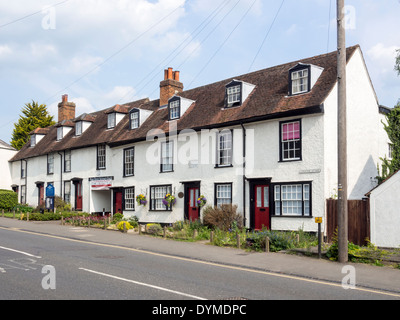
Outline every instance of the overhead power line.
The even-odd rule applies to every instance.
[[[2,28],[15,23],[33,16],[37,14],[42,13],[42,8],[41,10],[33,12],[33,13],[27,15],[17,19],[9,22],[2,25],[0,25],[0,28]],[[47,6],[46,7],[46,8],[50,8],[55,7],[64,3],[68,2],[70,0],[65,0],[63,1],[62,1],[53,5]]]
[[[286,0],[282,0],[281,4],[268,30],[253,60],[249,68],[248,72],[250,72],[261,50],[265,43],[266,39],[267,39],[278,16],[282,8],[285,1]]]

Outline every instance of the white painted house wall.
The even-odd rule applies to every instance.
[[[399,171],[375,189],[370,192],[370,208],[371,242],[378,247],[399,248],[400,246],[400,199],[399,195],[400,185],[400,171]]]
[[[96,146],[71,150],[71,172],[61,174],[60,155],[56,152],[54,156],[54,174],[47,175],[47,156],[28,159],[28,175],[27,182],[20,179],[20,160],[12,164],[13,184],[27,184],[27,202],[33,206],[37,205],[38,193],[35,181],[53,182],[57,195],[62,196],[61,190],[62,181],[70,181],[76,178],[82,179],[83,203],[83,211],[90,212],[113,211],[113,194],[112,190],[100,191],[93,190],[90,185],[90,178],[101,177],[113,177],[112,188],[135,187],[135,196],[143,192],[150,199],[150,185],[172,185],[172,192],[178,199],[172,211],[150,211],[148,206],[138,206],[135,201],[135,211],[124,211],[124,216],[136,215],[141,222],[154,222],[171,223],[184,219],[184,200],[177,197],[180,192],[184,192],[184,182],[193,181],[200,181],[200,191],[208,200],[208,204],[214,205],[214,183],[232,183],[232,203],[238,205],[238,211],[246,216],[247,226],[249,226],[251,201],[249,195],[249,179],[270,178],[272,183],[291,183],[310,182],[312,187],[311,209],[312,217],[283,217],[273,216],[271,220],[271,228],[275,230],[292,230],[317,231],[317,225],[314,221],[314,217],[325,217],[325,200],[334,194],[337,186],[337,89],[336,85],[324,102],[324,113],[271,120],[245,124],[246,134],[246,170],[243,169],[243,130],[241,126],[229,127],[233,132],[233,167],[215,168],[216,150],[216,129],[207,131],[195,132],[189,130],[178,137],[173,135],[169,138],[174,140],[174,170],[170,172],[160,173],[160,155],[157,151],[161,142],[165,141],[165,137],[160,136],[157,142],[145,141],[112,148],[106,145],[106,170],[97,170]],[[347,64],[348,84],[348,129],[349,199],[360,199],[372,186],[371,178],[376,176],[377,163],[382,151],[380,140],[384,140],[383,127],[376,97],[359,48]],[[279,133],[280,121],[301,119],[302,157],[301,161],[279,162]],[[135,146],[134,177],[123,177],[124,149]],[[71,184],[71,205],[75,200],[75,188]],[[243,203],[243,174],[247,178],[244,183],[245,193],[245,203]],[[271,197],[270,206],[274,205]]]
[[[12,180],[11,169],[11,165],[9,164],[9,160],[18,152],[13,148],[4,143],[0,140],[0,189],[2,189],[11,190]]]

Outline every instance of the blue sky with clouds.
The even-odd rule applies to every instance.
[[[20,0],[10,1],[0,0],[0,139],[10,142],[14,122],[18,120],[22,107],[33,100],[47,105],[50,113],[57,119],[57,106],[62,94],[69,94],[69,99],[77,104],[77,115],[102,109],[145,97],[157,100],[159,93],[159,83],[163,78],[163,70],[169,66],[180,71],[183,84],[188,89],[275,65],[336,50],[336,0],[123,0]],[[395,52],[400,46],[399,20],[400,0],[346,0],[347,46],[360,44],[380,103],[392,108],[400,97],[400,79],[394,71]]]

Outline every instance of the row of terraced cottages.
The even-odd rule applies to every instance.
[[[277,230],[294,230],[317,231],[314,217],[325,217],[325,199],[335,195],[337,187],[337,92],[336,51],[250,73],[185,91],[179,77],[179,72],[167,69],[160,84],[160,100],[143,99],[88,114],[75,115],[77,106],[64,95],[59,105],[58,124],[48,128],[39,128],[31,133],[31,140],[10,161],[13,189],[19,192],[20,202],[35,206],[44,203],[46,185],[52,184],[57,195],[63,197],[74,209],[92,213],[122,213],[126,216],[136,215],[141,222],[172,223],[179,220],[201,218],[204,207],[200,208],[196,201],[201,194],[205,197],[208,205],[235,204],[243,216],[247,227],[257,229],[265,227]],[[379,158],[387,154],[388,140],[381,122],[385,108],[380,107],[359,46],[347,48],[348,145],[349,199],[359,199],[374,187]],[[169,207],[163,200],[168,193],[175,197],[175,203]],[[138,204],[135,199],[141,193],[148,200],[145,205]]]

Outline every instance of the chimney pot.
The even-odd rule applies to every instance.
[[[168,68],[168,78],[166,79],[173,79],[173,68]]]
[[[65,93],[62,97],[62,102],[68,102],[68,95],[66,94]]]
[[[179,80],[179,76],[180,72],[178,71],[173,71],[173,68],[169,68],[164,70],[164,81],[160,81],[160,106],[163,106],[167,104],[169,99],[177,93],[179,93],[183,91],[183,85]]]

